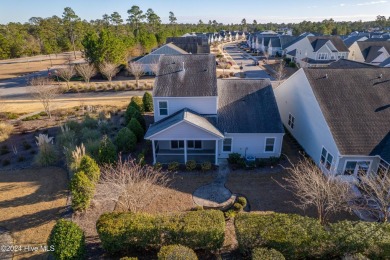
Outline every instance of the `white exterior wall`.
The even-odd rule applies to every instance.
[[[322,148],[323,146],[333,157],[332,169],[336,167],[339,155],[340,154],[332,135],[313,92],[305,75],[303,69],[301,69],[293,75],[278,87],[274,91],[278,106],[282,121],[285,126],[304,149],[309,156],[319,165]],[[295,118],[294,129],[291,129],[288,125],[288,119],[290,112]]]
[[[200,114],[217,114],[217,96],[213,97],[153,97],[154,113],[154,118],[156,122],[167,116],[160,116],[159,112],[158,101],[168,101],[168,116],[184,108],[190,109]]]
[[[282,143],[284,134],[280,134],[250,133],[225,133],[225,138],[232,138],[232,153],[239,153],[243,156],[245,156],[245,150],[247,155],[251,155],[257,158],[261,158],[278,157],[281,155]],[[265,152],[265,139],[268,137],[275,138],[274,152]],[[224,153],[222,148],[223,140],[219,141],[219,151],[218,158],[228,158],[230,152]]]
[[[357,42],[354,42],[349,48],[350,53],[349,51],[348,59],[351,60],[359,62],[364,62],[364,58],[359,47]]]

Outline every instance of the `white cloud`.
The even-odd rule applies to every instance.
[[[386,3],[389,1],[384,1],[385,0],[381,1],[376,1],[366,2],[355,4],[358,6],[362,6],[373,5]]]

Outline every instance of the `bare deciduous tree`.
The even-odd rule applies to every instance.
[[[302,209],[306,209],[312,206],[316,208],[319,220],[321,224],[325,224],[329,220],[329,216],[334,213],[344,210],[349,210],[348,204],[347,202],[351,200],[353,196],[350,184],[342,181],[332,175],[330,176],[324,175],[322,171],[308,158],[304,158],[294,165],[290,162],[292,166],[286,169],[289,171],[289,177],[283,178],[288,184],[279,184],[284,188],[292,192],[299,201],[293,204]]]
[[[39,100],[42,104],[46,113],[50,119],[51,117],[52,106],[52,102],[61,92],[61,88],[58,86],[53,85],[49,78],[43,77],[38,77],[30,80],[30,85],[27,89],[30,94],[34,99]]]
[[[95,74],[96,76],[96,70],[94,66],[92,64],[84,63],[85,64],[80,64],[76,65],[76,70],[78,74],[82,77],[87,84],[88,86],[90,81],[90,80]]]
[[[117,64],[107,62],[103,62],[103,63],[99,65],[99,71],[107,78],[109,82],[111,82],[113,77],[115,77],[119,72],[119,68],[117,65]]]
[[[170,180],[169,176],[164,172],[156,170],[152,167],[147,165],[143,166],[139,164],[134,160],[130,160],[122,161],[120,158],[116,165],[106,165],[101,168],[101,179],[98,185],[95,197],[98,200],[114,201],[120,209],[127,211],[136,212],[140,211],[148,206],[160,193],[156,186],[161,187],[167,187]]]
[[[154,63],[150,64],[150,68],[154,75],[157,75],[159,67],[159,65],[157,61],[156,63]]]
[[[282,80],[284,79],[286,75],[285,62],[282,60],[281,60],[277,68],[276,73],[276,79],[278,82],[278,86],[280,85]]]
[[[368,218],[369,217],[382,222],[388,222],[390,215],[390,178],[389,174],[380,174],[371,173],[369,174],[362,174],[360,177],[360,181],[358,185],[358,188],[361,194],[357,199],[352,201],[350,205],[352,209],[360,211],[364,214],[368,214]]]
[[[223,77],[225,77],[225,69],[226,69],[231,65],[227,62],[226,58],[220,58],[218,62],[218,66],[223,69]]]
[[[70,65],[63,68],[57,69],[57,73],[56,71],[57,76],[63,79],[66,83],[66,84],[69,91],[69,83],[72,78],[75,74],[75,71],[74,66]]]
[[[139,63],[135,62],[130,62],[128,67],[128,71],[133,75],[136,81],[136,85],[138,89],[139,87],[139,80],[144,74],[145,73],[143,65]]]

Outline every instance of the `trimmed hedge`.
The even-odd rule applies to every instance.
[[[82,229],[73,222],[61,219],[60,219],[53,228],[49,237],[48,242],[49,249],[54,246],[55,251],[49,252],[57,259],[63,260],[78,259],[84,259],[85,251],[85,237]]]
[[[282,253],[274,249],[262,248],[255,248],[252,252],[252,260],[285,260],[285,258]]]
[[[197,256],[193,250],[192,249],[182,245],[171,245],[167,246],[163,246],[160,250],[158,254],[158,260],[198,260]]]
[[[153,215],[142,213],[111,213],[103,214],[99,219],[97,223],[97,230],[102,243],[103,248],[110,253],[114,253],[127,250],[128,248],[132,248],[140,250],[157,249],[164,245],[177,244],[181,244],[194,249],[215,250],[220,248],[223,244],[224,240],[225,222],[222,211],[209,210],[205,211],[194,211],[172,215]]]
[[[390,223],[377,223],[358,221],[341,221],[336,223],[330,224],[325,228],[320,225],[317,219],[299,216],[292,214],[285,214],[275,213],[264,215],[249,213],[240,213],[235,219],[235,225],[237,238],[240,250],[247,254],[256,247],[269,247],[277,250],[292,259],[313,258],[336,259],[340,259],[346,255],[355,255],[362,254],[372,259],[390,259]]]
[[[248,254],[256,247],[267,247],[274,248],[290,258],[314,258],[323,255],[323,243],[327,238],[327,234],[318,221],[318,220],[293,214],[282,214],[278,213],[259,215],[261,214],[255,214],[241,213],[236,216],[235,221],[236,234],[239,246],[241,252]]]
[[[88,177],[92,182],[96,183],[99,181],[100,177],[100,169],[95,160],[90,157],[91,156],[85,155],[84,155],[81,160],[80,162],[79,171],[83,171]]]
[[[88,208],[91,200],[93,197],[95,189],[95,183],[91,181],[87,175],[82,171],[78,171],[72,178],[70,184],[70,190],[72,197],[72,209],[75,211],[84,210]]]

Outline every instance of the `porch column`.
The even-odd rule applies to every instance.
[[[187,140],[184,140],[184,163],[187,163]]]
[[[218,140],[215,140],[215,165],[216,165],[220,164],[218,162]]]
[[[153,166],[156,162],[156,158],[155,149],[155,140],[152,140],[152,144],[153,156]]]

